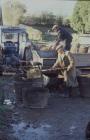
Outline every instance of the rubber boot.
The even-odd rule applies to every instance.
[[[64,83],[63,87],[64,85],[63,89],[64,89],[62,96],[65,98],[69,97],[69,91],[67,85],[66,87],[66,83]]]

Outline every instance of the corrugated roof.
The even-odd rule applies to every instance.
[[[8,32],[9,33],[13,33],[11,32],[16,33],[25,33],[27,31],[23,28],[17,27],[11,27],[1,26],[1,28],[2,32],[7,33]]]

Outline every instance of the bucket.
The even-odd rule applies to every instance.
[[[82,45],[79,49],[79,53],[88,53],[88,47],[82,47]]]
[[[78,77],[79,86],[80,94],[82,97],[90,97],[90,74],[86,74],[88,75],[82,75]]]

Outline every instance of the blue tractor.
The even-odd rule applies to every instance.
[[[14,62],[13,56],[17,58],[22,56],[23,51],[25,47],[25,45],[28,39],[28,35],[25,29],[26,28],[17,27],[13,27],[1,26],[0,29],[0,44],[2,48],[3,52],[3,64],[4,66],[8,66],[12,65],[11,66],[16,64],[17,63],[16,61]]]

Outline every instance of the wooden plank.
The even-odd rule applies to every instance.
[[[75,58],[76,66],[84,66],[82,67],[86,66],[90,66],[90,54],[73,54],[74,58]]]
[[[77,67],[83,67],[90,66],[90,54],[73,54],[75,60],[76,66]],[[43,62],[43,67],[46,68],[47,67],[48,68],[52,66],[53,66],[54,62],[55,64],[56,58],[55,57],[53,58],[42,58]]]

